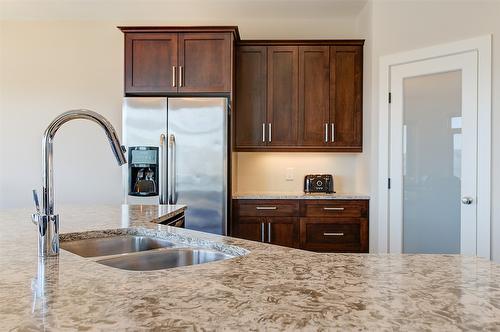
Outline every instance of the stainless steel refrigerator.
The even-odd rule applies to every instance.
[[[132,97],[124,99],[123,110],[123,144],[127,147],[129,166],[124,168],[123,183],[125,202],[129,204],[187,204],[185,228],[218,234],[227,234],[228,127],[228,99],[220,97],[161,98],[153,97]]]

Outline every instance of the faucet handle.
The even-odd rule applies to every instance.
[[[35,206],[36,211],[39,215],[41,212],[39,202],[37,190],[35,189],[32,190],[34,204]]]

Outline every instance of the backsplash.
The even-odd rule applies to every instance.
[[[366,175],[362,168],[362,154],[351,153],[347,154],[317,153],[300,153],[262,152],[258,153],[250,152],[233,153],[233,193],[243,194],[257,192],[261,193],[282,192],[295,193],[303,191],[304,176],[308,174],[334,174],[334,190],[339,193],[369,193],[369,186]],[[287,175],[289,178],[291,172],[294,180],[287,180]]]

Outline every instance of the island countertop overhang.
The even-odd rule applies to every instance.
[[[321,254],[171,227],[172,232],[249,249],[250,254],[223,261],[165,270],[142,272],[125,271],[104,266],[62,250],[58,262],[48,270],[50,300],[45,308],[34,307],[32,283],[37,274],[36,233],[29,219],[30,209],[0,211],[3,230],[0,235],[0,281],[5,286],[1,290],[0,316],[5,328],[59,329],[70,327],[99,329],[148,328],[223,329],[241,330],[256,329],[385,329],[500,329],[500,269],[498,265],[480,258],[449,255],[415,255]],[[118,207],[61,207],[61,233],[134,227],[166,228],[150,222],[164,217],[159,206],[125,206]]]

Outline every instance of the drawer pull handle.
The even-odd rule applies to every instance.
[[[335,233],[325,232],[322,234],[325,236],[344,236],[344,233],[343,232],[339,233]]]
[[[323,210],[330,211],[342,211],[346,208],[340,207],[324,207]]]
[[[258,206],[257,205],[256,210],[277,210],[277,207],[275,206]]]

